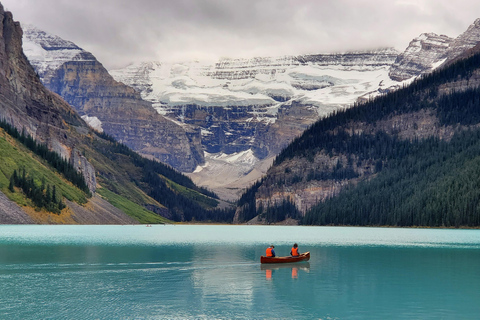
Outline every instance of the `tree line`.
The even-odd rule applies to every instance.
[[[383,170],[373,179],[360,183],[354,187],[349,187],[338,195],[318,204],[307,212],[303,220],[303,224],[329,225],[422,226],[445,227],[471,227],[480,225],[480,130],[469,130],[455,135],[450,142],[441,141],[435,138],[414,142],[408,152],[404,156],[390,161],[388,170]]]
[[[312,125],[299,137],[293,140],[275,159],[274,165],[278,165],[285,160],[298,156],[307,157],[321,149],[332,149],[328,138],[334,133],[329,133],[350,123],[361,122],[370,124],[394,114],[409,113],[428,108],[436,111],[440,121],[440,125],[479,123],[480,119],[480,92],[476,87],[460,92],[449,93],[440,95],[437,87],[444,83],[465,80],[472,75],[473,71],[480,68],[480,54],[476,54],[469,58],[458,61],[447,67],[423,76],[416,80],[411,84],[400,89],[374,98],[369,101],[355,104],[350,108],[336,111],[331,115],[316,122]]]
[[[63,202],[63,196],[58,194],[55,185],[46,184],[43,178],[40,186],[37,185],[33,176],[29,175],[23,167],[18,175],[16,168],[10,178],[9,187],[10,192],[15,193],[15,187],[20,188],[27,197],[32,200],[35,206],[40,209],[43,208],[52,213],[60,214],[61,210],[65,208],[65,204]]]
[[[341,154],[357,161],[368,161],[375,164],[375,178],[347,188],[343,193],[315,206],[309,211],[302,222],[306,224],[392,225],[401,226],[480,226],[477,179],[479,175],[472,173],[477,167],[478,149],[475,142],[480,136],[475,130],[457,134],[451,142],[443,142],[436,138],[408,141],[399,139],[395,134],[391,135],[380,131],[373,135],[353,134],[356,121],[375,126],[376,122],[390,116],[430,109],[438,116],[440,126],[476,126],[480,121],[480,89],[470,88],[462,91],[439,93],[439,85],[450,82],[466,80],[480,67],[480,53],[467,59],[458,61],[447,67],[421,77],[410,85],[363,103],[356,103],[353,107],[339,111],[316,122],[284,149],[274,161],[274,166],[280,165],[283,161],[296,157],[313,160],[317,152],[325,152],[331,156]],[[300,181],[323,180],[347,180],[357,177],[350,160],[343,164],[338,162],[334,170],[306,171],[289,179],[267,176],[244,193],[238,203],[245,218],[256,216],[255,196],[261,185],[268,187],[276,183],[287,184]],[[349,125],[349,133],[344,130]],[[464,159],[469,159],[468,166]]]
[[[0,126],[10,135],[34,153],[42,158],[65,177],[69,181],[81,190],[88,196],[90,197],[91,193],[82,173],[77,171],[71,163],[57,153],[49,150],[46,144],[38,143],[30,134],[26,134],[24,129],[21,133],[4,119],[0,120]]]
[[[191,179],[167,165],[157,161],[144,158],[124,144],[117,142],[114,138],[102,132],[99,136],[106,139],[108,143],[103,144],[99,147],[104,155],[113,160],[118,159],[119,155],[128,157],[140,172],[139,176],[132,174],[128,177],[134,182],[151,197],[166,207],[172,213],[174,221],[195,221],[232,222],[235,212],[235,208],[220,209],[214,208],[218,203],[218,196],[214,193],[204,188],[199,187],[194,184]],[[199,193],[196,195],[185,195],[180,192],[176,191],[168,185],[167,179],[179,185]]]
[[[257,208],[257,213],[261,219],[263,219],[268,223],[273,223],[278,221],[282,221],[288,218],[295,219],[299,219],[301,216],[294,202],[289,198],[285,198],[280,201],[275,201],[272,203],[271,201],[267,202],[266,206],[260,205],[258,209]]]
[[[101,133],[97,132],[96,134],[100,137],[112,143],[111,144],[108,149],[103,150],[106,155],[112,156],[115,154],[122,154],[128,156],[134,163],[138,167],[144,168],[144,171],[153,171],[185,187],[196,191],[213,198],[218,199],[218,195],[208,189],[195,185],[190,178],[174,169],[169,165],[143,157],[124,144],[119,142],[113,137],[103,132]]]

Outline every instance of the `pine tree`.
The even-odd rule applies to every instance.
[[[51,189],[50,185],[47,185],[45,197],[45,203],[48,205],[50,205],[52,201],[52,198]]]
[[[54,203],[58,203],[56,190],[56,186],[54,184],[53,187],[51,199],[51,202]]]
[[[14,188],[14,176],[13,173],[10,177],[9,187],[8,187],[10,192],[14,192],[15,191]]]

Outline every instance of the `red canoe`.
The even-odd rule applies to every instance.
[[[290,263],[302,261],[308,261],[310,258],[310,252],[306,252],[296,257],[289,256],[285,257],[269,257],[261,256],[260,262],[263,263]]]

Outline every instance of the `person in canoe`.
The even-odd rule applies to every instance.
[[[269,246],[266,250],[266,257],[275,257],[274,245],[273,244]]]
[[[298,248],[298,244],[296,243],[295,242],[290,252],[290,255],[293,257],[298,257],[300,254]]]

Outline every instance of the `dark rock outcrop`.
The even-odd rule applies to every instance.
[[[95,192],[97,187],[96,184],[95,169],[87,160],[81,153],[78,149],[74,148],[72,152],[71,162],[76,170],[82,173],[84,177],[88,187],[90,191]]]

